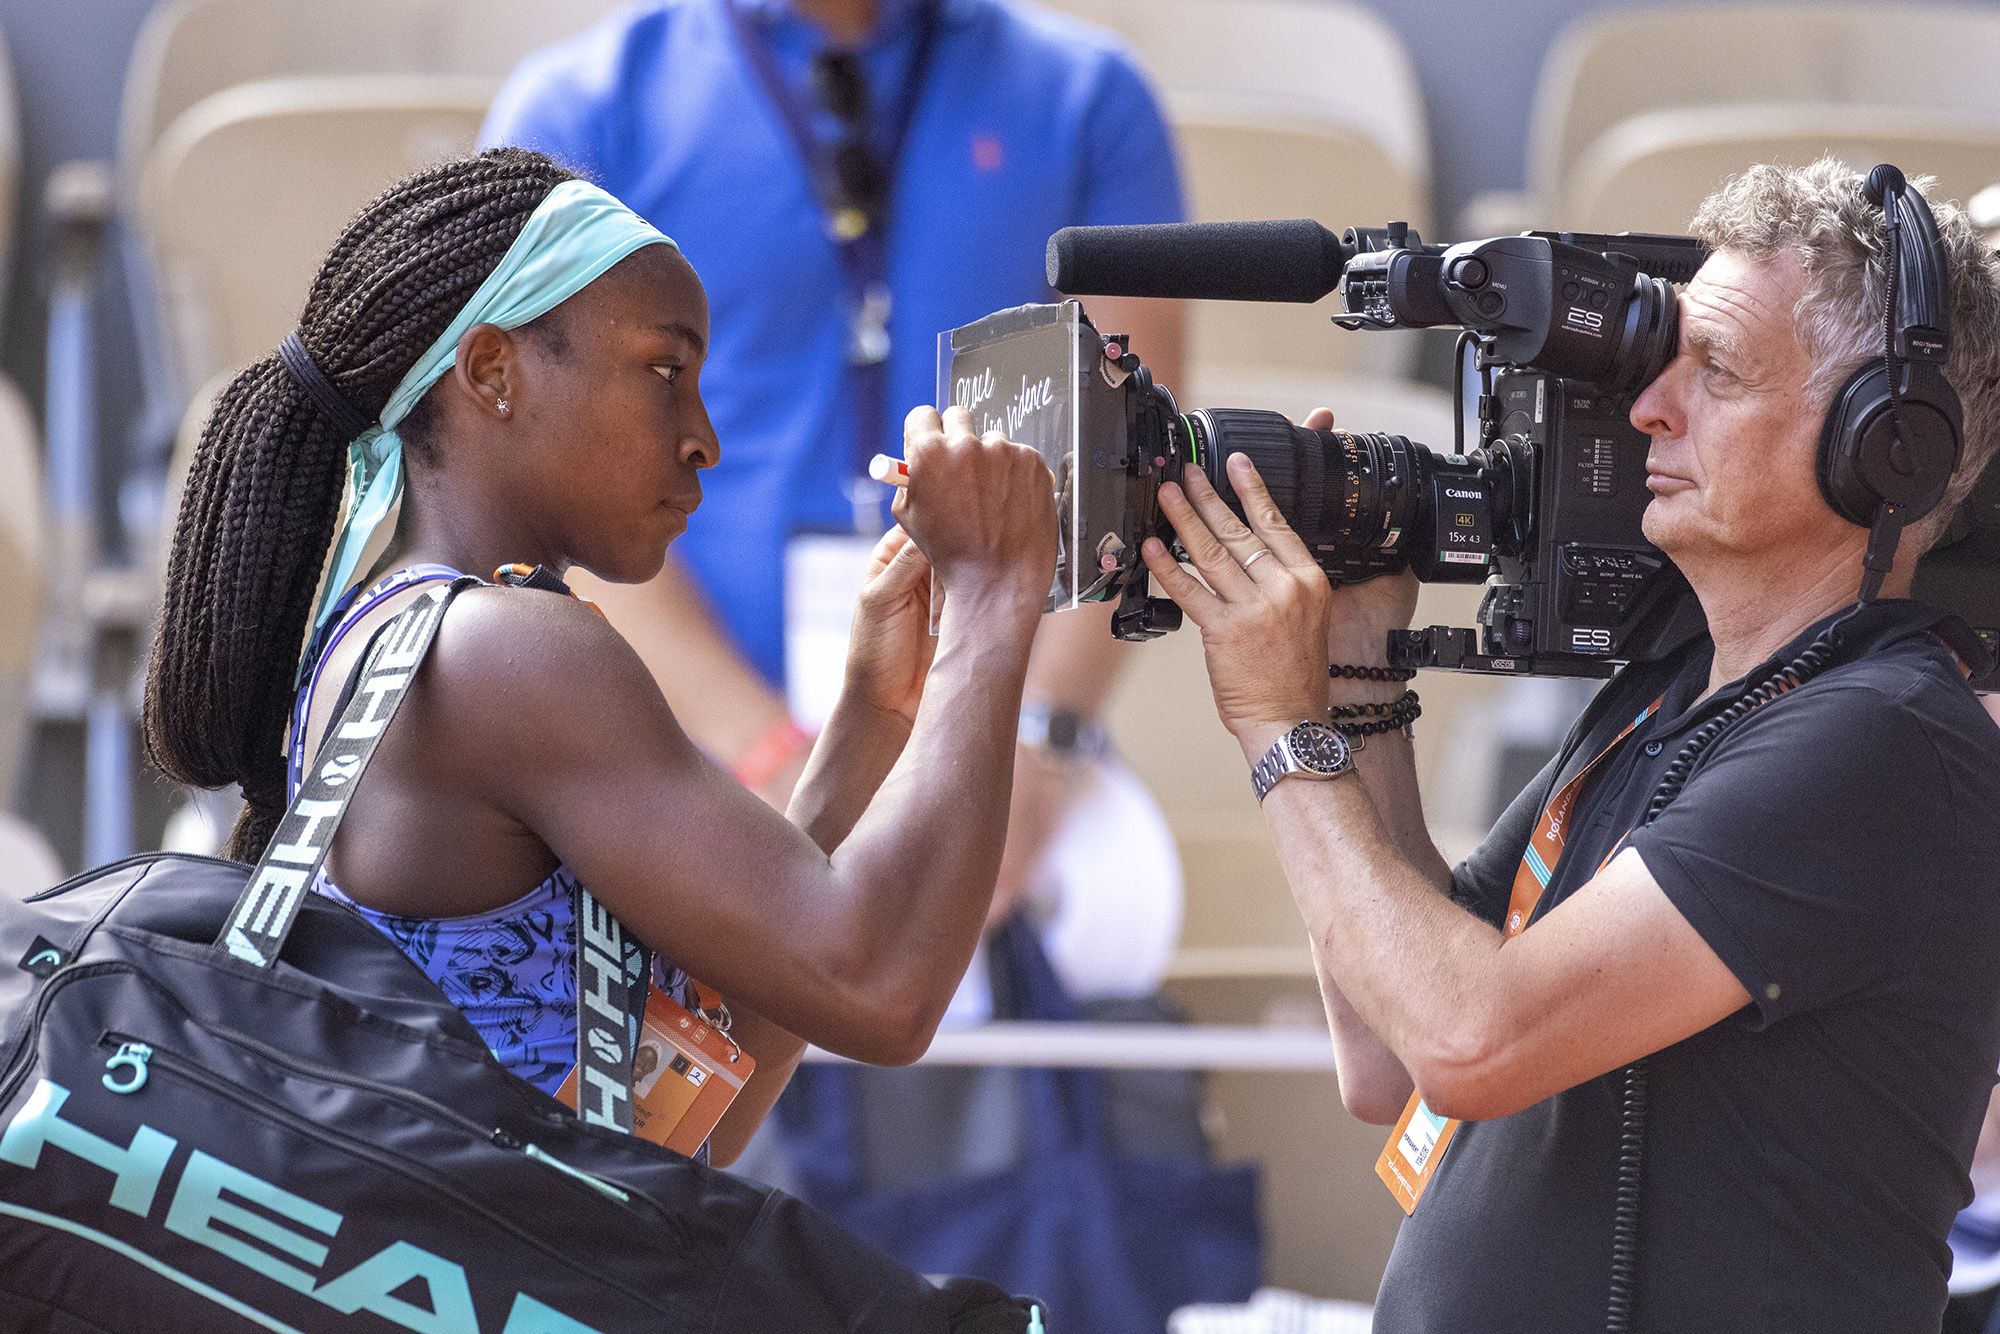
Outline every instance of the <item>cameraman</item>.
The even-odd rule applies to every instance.
[[[1953,352],[1945,373],[1963,399],[1965,454],[1942,506],[1905,533],[1881,600],[1853,612],[1825,669],[1753,709],[1706,751],[1671,806],[1646,823],[1648,802],[1691,734],[1793,661],[1855,603],[1868,531],[1836,515],[1816,483],[1816,451],[1831,395],[1855,369],[1884,354],[1884,218],[1844,166],[1826,161],[1802,170],[1756,167],[1704,202],[1693,225],[1714,253],[1681,297],[1679,354],[1634,404],[1632,422],[1651,437],[1644,533],[1684,570],[1708,619],[1708,634],[1614,679],[1581,735],[1511,806],[1485,843],[1454,872],[1439,856],[1422,821],[1406,728],[1361,729],[1393,717],[1404,686],[1383,668],[1387,632],[1408,624],[1417,587],[1409,574],[1333,589],[1241,456],[1227,462],[1251,525],[1239,523],[1197,472],[1161,498],[1201,580],[1149,540],[1147,566],[1200,627],[1218,711],[1254,766],[1297,723],[1335,716],[1356,747],[1346,776],[1270,785],[1265,809],[1312,943],[1348,1109],[1400,1129],[1384,1152],[1384,1180],[1425,1164],[1377,1300],[1376,1333],[1605,1329],[1617,1231],[1638,1230],[1622,1285],[1637,1294],[1629,1327],[1650,1332],[1809,1331],[1935,1334],[1945,1301],[1946,1229],[1969,1195],[1967,1172],[2000,1050],[2000,739],[1962,675],[1984,655],[1961,622],[1907,598],[1912,568],[2000,442],[2000,269],[1956,208],[1936,206],[1952,297]],[[1644,1088],[1627,1098],[1624,1067],[1646,1056]]]

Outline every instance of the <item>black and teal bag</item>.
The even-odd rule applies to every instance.
[[[310,776],[258,867],[176,854],[145,855],[93,871],[27,900],[0,903],[0,1327],[12,1331],[423,1331],[447,1334],[582,1334],[586,1331],[930,1331],[989,1334],[1040,1327],[1036,1309],[985,1284],[924,1280],[788,1196],[753,1186],[577,1114],[502,1070],[462,1015],[388,939],[347,908],[307,891],[350,794],[450,599],[469,579],[422,596],[381,632]],[[580,1041],[616,1066],[616,1044],[585,1022]]]

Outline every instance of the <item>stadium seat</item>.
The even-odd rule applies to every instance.
[[[1829,154],[1862,171],[1879,162],[1894,162],[1912,175],[1934,175],[1933,198],[1964,202],[2000,175],[2000,120],[1894,107],[1842,105],[1786,105],[1746,107],[1706,107],[1648,113],[1625,121],[1589,145],[1567,177],[1549,225],[1585,231],[1684,231],[1696,205],[1727,179],[1755,162],[1802,165]]]
[[[159,469],[189,396],[205,377],[186,368],[176,343],[183,317],[164,309],[175,298],[159,291],[151,239],[138,219],[139,197],[152,152],[178,119],[206,99],[243,85],[277,79],[401,76],[450,80],[455,95],[476,96],[483,106],[521,57],[585,27],[617,6],[616,0],[344,0],[331,4],[299,4],[289,0],[168,0],[151,10],[135,44],[120,109],[116,170],[118,207],[127,224],[120,262],[137,326],[140,371],[145,395],[141,469]],[[359,144],[342,154],[352,159]],[[393,149],[384,160],[400,161]]]
[[[0,378],[0,564],[9,574],[0,584],[0,807],[7,806],[15,793],[30,719],[30,677],[38,645],[46,544],[39,437],[26,401],[12,382]]]
[[[1779,104],[1871,106],[1942,115],[1950,122],[2000,122],[2000,88],[1990,74],[2000,56],[2000,9],[1960,4],[1842,4],[1768,3],[1657,7],[1598,13],[1568,28],[1551,51],[1538,83],[1528,139],[1525,195],[1482,196],[1468,210],[1466,235],[1550,225],[1541,211],[1570,196],[1568,181],[1594,144],[1633,117],[1666,110]]]
[[[20,180],[22,148],[18,101],[11,56],[4,33],[0,31],[0,311],[4,311],[6,296],[12,289],[12,258],[16,216],[20,203]]]
[[[133,191],[153,146],[179,116],[206,98],[238,85],[276,78],[400,74],[458,77],[483,81],[491,94],[523,56],[583,28],[615,7],[617,0],[395,0],[341,0],[334,4],[301,5],[288,0],[174,0],[151,11],[135,46],[121,112],[119,156],[127,190]]]
[[[1066,0],[1057,7],[1112,29],[1127,39],[1154,80],[1179,139],[1193,219],[1214,220],[1312,217],[1334,230],[1403,220],[1423,232],[1431,218],[1430,154],[1423,106],[1410,61],[1391,28],[1361,6],[1301,0]],[[1250,303],[1200,303],[1190,308],[1190,365],[1208,373],[1282,369],[1308,375],[1340,372],[1400,376],[1410,374],[1420,350],[1416,340],[1348,334],[1329,326],[1337,298],[1309,306]],[[1339,51],[1340,76],[1328,77],[1327,52]]]
[[[240,86],[209,97],[178,117],[152,152],[140,184],[136,214],[151,252],[162,313],[180,382],[192,386],[270,353],[298,318],[298,302],[342,226],[379,191],[420,166],[470,150],[488,99],[484,81],[421,76],[274,79]],[[247,207],[242,183],[258,182]]]

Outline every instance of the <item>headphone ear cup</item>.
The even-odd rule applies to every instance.
[[[1822,428],[1817,457],[1817,478],[1822,495],[1838,516],[1864,527],[1873,523],[1878,498],[1862,479],[1856,460],[1863,441],[1865,423],[1877,410],[1888,406],[1888,383],[1886,369],[1878,363],[1858,368],[1835,394]]]
[[[1906,525],[1927,515],[1942,500],[1960,456],[1960,428],[1954,417],[1955,395],[1942,404],[1921,385],[1905,391],[1899,415],[1892,402],[1888,369],[1878,364],[1859,369],[1843,386],[1823,427],[1818,457],[1820,489],[1830,505],[1842,517],[1861,526],[1873,525],[1878,507],[1885,502],[1899,507]]]

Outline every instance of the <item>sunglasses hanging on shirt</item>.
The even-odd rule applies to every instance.
[[[811,58],[805,88],[786,76],[766,29],[747,15],[747,0],[720,0],[740,51],[797,156],[823,214],[826,233],[837,248],[850,323],[847,353],[854,415],[853,464],[848,483],[857,532],[878,534],[885,520],[883,488],[867,479],[867,463],[876,453],[896,448],[900,418],[889,411],[887,375],[891,347],[888,236],[897,167],[928,85],[941,22],[942,0],[924,0],[910,11],[911,32],[874,39],[908,47],[900,85],[890,89],[889,114],[878,127],[861,51],[825,48]],[[835,134],[829,143],[815,120],[820,114],[831,117]]]
[[[854,52],[828,49],[813,58],[812,86],[820,107],[836,120],[839,134],[829,154],[819,184],[834,239],[844,242],[854,241],[878,229],[884,223],[891,181],[890,172],[870,139],[870,95],[864,70]]]
[[[831,237],[845,248],[879,240],[884,227],[892,184],[891,170],[871,141],[870,94],[861,62],[851,50],[827,50],[814,57],[811,68],[811,85],[820,107],[836,120],[838,135],[815,174]],[[884,363],[889,353],[890,291],[885,281],[865,283],[857,298],[849,349],[849,361],[858,367]]]

